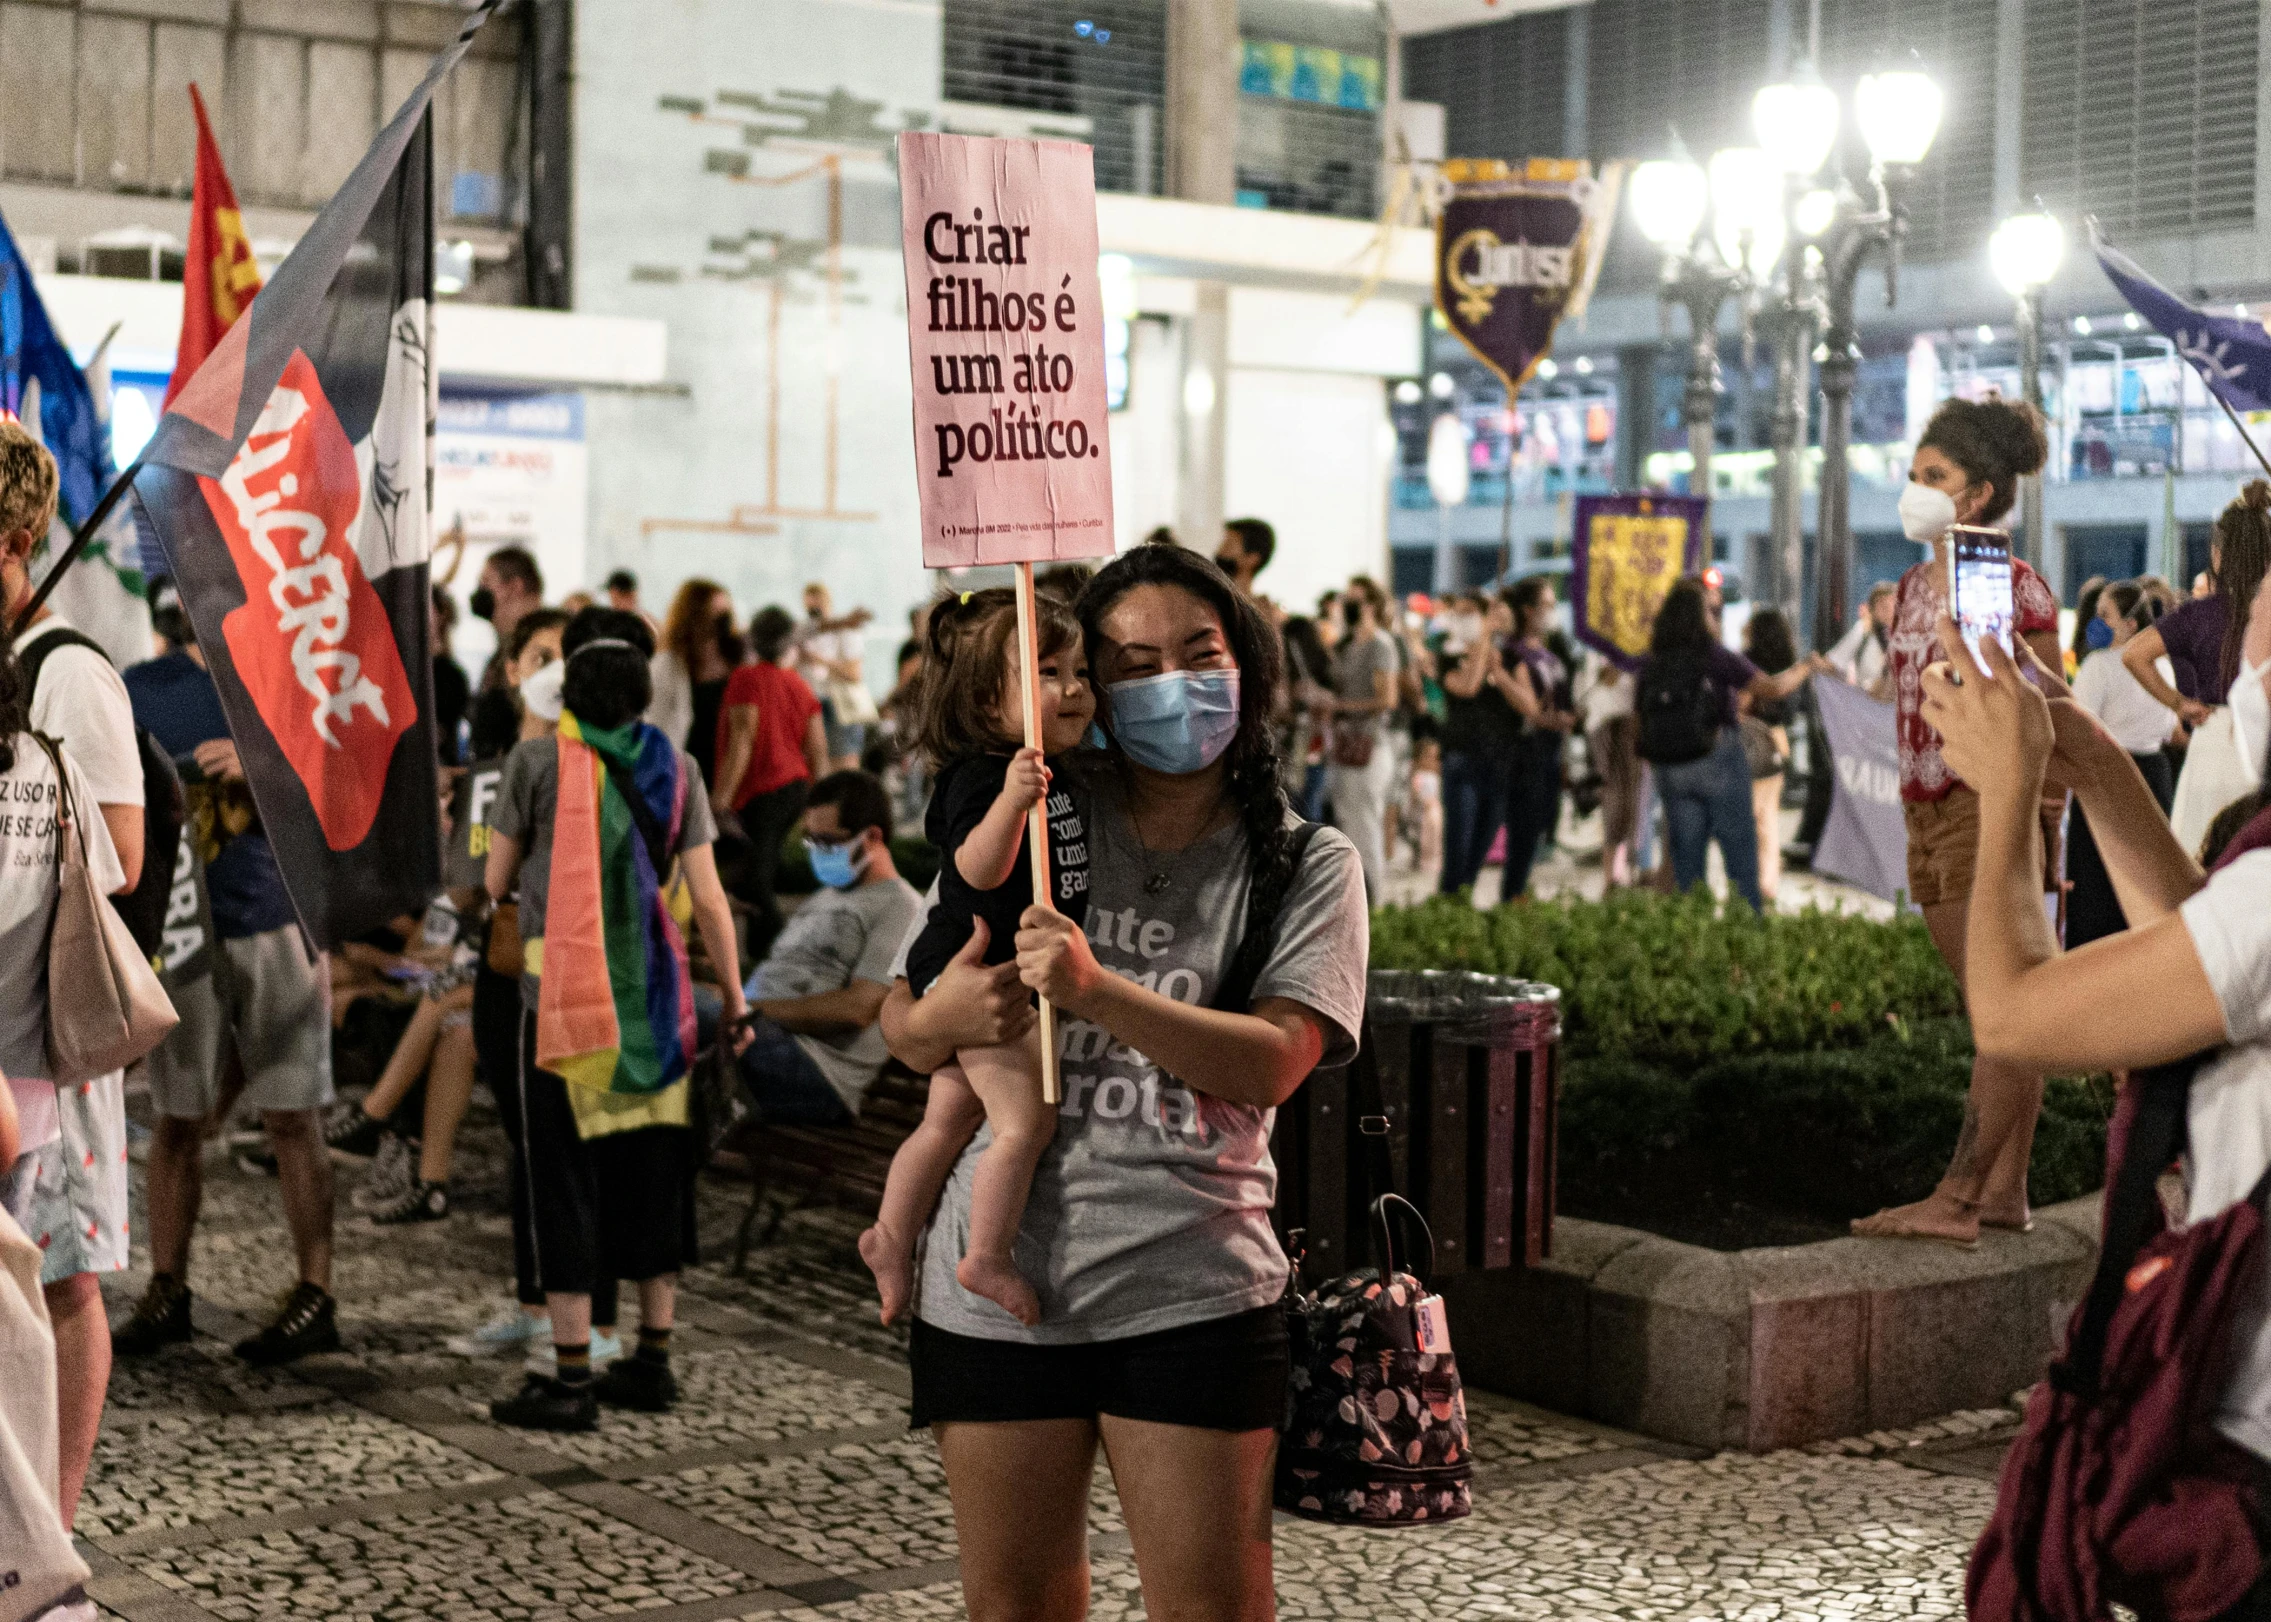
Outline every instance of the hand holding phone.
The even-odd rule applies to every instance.
[[[1969,651],[1984,671],[1986,667],[1980,652],[1983,639],[1993,637],[2016,662],[2011,558],[2004,532],[1956,525],[1950,532],[1953,616]]]

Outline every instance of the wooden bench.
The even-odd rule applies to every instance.
[[[741,1275],[750,1249],[771,1244],[788,1212],[830,1203],[871,1216],[877,1212],[892,1156],[921,1121],[927,1102],[930,1079],[916,1074],[890,1060],[865,1095],[859,1116],[848,1125],[829,1127],[768,1124],[753,1117],[734,1129],[722,1147],[744,1157],[753,1183],[737,1234],[731,1272]],[[753,1247],[752,1235],[768,1196],[773,1196],[772,1211]]]

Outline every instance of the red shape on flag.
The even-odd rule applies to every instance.
[[[169,406],[261,289],[262,279],[197,86],[189,85],[198,131],[191,218],[183,279],[183,314],[175,366],[164,397]]]
[[[396,742],[417,720],[417,703],[384,606],[361,568],[352,533],[364,499],[354,453],[307,354],[297,349],[246,440],[221,480],[199,477],[199,485],[227,547],[248,601],[224,616],[223,631],[237,675],[308,794],[326,842],[333,851],[351,850],[365,839],[379,811]]]

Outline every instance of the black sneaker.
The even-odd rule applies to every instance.
[[[368,1213],[367,1220],[373,1226],[405,1225],[445,1220],[451,1210],[445,1185],[413,1179],[409,1187],[393,1200],[375,1207]]]
[[[598,1402],[591,1382],[571,1386],[549,1376],[529,1372],[520,1390],[511,1397],[494,1400],[490,1406],[491,1418],[498,1423],[526,1429],[567,1432],[595,1430],[598,1422]]]
[[[338,1350],[341,1344],[336,1325],[336,1303],[326,1290],[304,1281],[292,1290],[275,1319],[256,1335],[243,1340],[234,1347],[235,1356],[257,1367],[276,1366],[310,1355]]]
[[[675,1405],[679,1394],[678,1385],[668,1365],[634,1355],[613,1361],[594,1381],[598,1400],[606,1405],[646,1412],[666,1412]]]
[[[149,1355],[168,1344],[189,1342],[193,1333],[191,1317],[192,1293],[187,1286],[167,1275],[156,1275],[128,1318],[112,1332],[113,1356],[134,1357]]]
[[[323,1130],[326,1148],[336,1154],[365,1159],[376,1156],[387,1133],[384,1124],[368,1115],[356,1101],[333,1105],[324,1117]]]

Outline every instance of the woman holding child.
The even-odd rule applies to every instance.
[[[1059,1009],[1063,1100],[1031,1175],[1009,1259],[1033,1298],[1030,1323],[956,1278],[972,1235],[973,1186],[991,1136],[973,1137],[948,1178],[914,1277],[914,1423],[935,1428],[955,1507],[966,1595],[973,1616],[1080,1617],[1088,1604],[1087,1500],[1099,1442],[1114,1472],[1151,1615],[1261,1618],[1272,1614],[1271,1478],[1289,1364],[1279,1305],[1289,1268],[1270,1227],[1276,1175],[1267,1147],[1273,1114],[1317,1065],[1349,1058],[1361,1027],[1368,936],[1361,868],[1346,837],[1318,829],[1302,844],[1281,787],[1270,715],[1282,664],[1277,636],[1212,563],[1182,549],[1147,547],[1110,563],[1082,594],[1077,611],[1107,748],[1048,763],[1085,816],[1089,887],[1085,928],[1053,909],[1029,907],[1003,962],[979,907],[966,942],[922,989],[900,980],[883,1011],[895,1054],[923,1072],[1023,1041],[1037,991]],[[1255,880],[1295,860],[1275,929],[1252,979],[1227,988]],[[1000,720],[992,751],[1015,756],[1015,721]],[[996,716],[1016,716],[1007,670]]]

